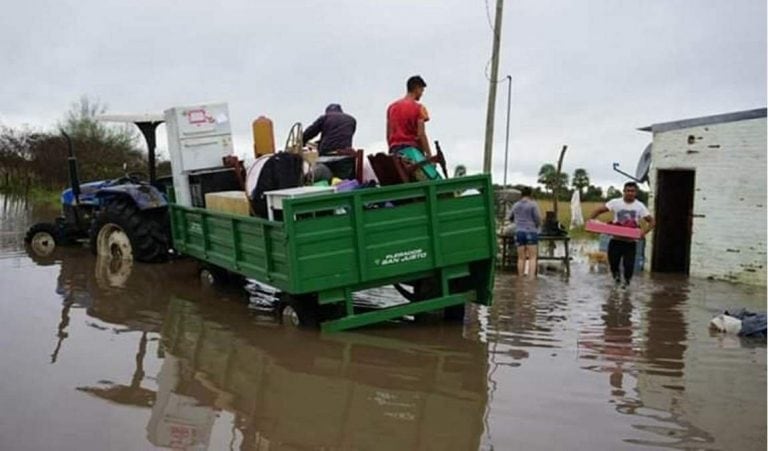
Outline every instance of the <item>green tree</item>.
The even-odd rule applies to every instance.
[[[540,169],[538,176],[538,183],[544,186],[547,191],[553,186],[555,177],[556,169],[554,165],[550,164],[544,164]]]
[[[598,186],[590,185],[586,188],[586,192],[584,195],[583,200],[588,201],[599,201],[604,200],[604,194],[602,188]]]
[[[648,203],[649,195],[648,191],[645,191],[639,188],[638,187],[637,194],[637,199],[644,203],[646,206]]]
[[[555,190],[568,186],[568,174],[561,172],[558,178],[555,166],[551,164],[544,164],[540,169],[539,174],[538,183],[544,186],[546,191],[553,195]]]
[[[129,172],[135,171],[147,173],[146,157],[136,146],[138,135],[133,124],[125,124],[121,126],[110,125],[96,119],[97,115],[104,114],[107,110],[106,105],[97,100],[93,100],[86,96],[82,96],[78,102],[73,103],[62,121],[57,125],[71,136],[80,168],[81,177],[82,181],[106,179],[117,177],[123,174],[122,166],[125,163]]]
[[[572,187],[576,190],[578,190],[581,197],[583,198],[585,193],[584,191],[590,184],[590,180],[588,174],[586,170],[582,168],[577,168],[574,172],[572,179]]]
[[[57,126],[65,131],[72,139],[82,182],[114,178],[123,174],[122,164],[127,164],[129,171],[147,172],[146,155],[136,147],[138,134],[130,123],[125,126],[112,126],[96,120],[96,116],[107,111],[105,106],[84,96],[79,101],[72,104],[71,108]],[[18,129],[0,127],[0,189],[12,190],[31,185],[54,189],[61,189],[68,184],[67,149],[65,142],[58,131],[46,132],[26,128]]]
[[[618,189],[613,186],[609,186],[606,192],[606,197],[608,200],[616,198],[622,197],[622,192]]]

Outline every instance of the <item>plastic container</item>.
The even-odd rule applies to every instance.
[[[252,130],[254,142],[254,154],[256,158],[262,155],[274,153],[275,151],[273,123],[270,119],[264,116],[260,116],[252,122]]]

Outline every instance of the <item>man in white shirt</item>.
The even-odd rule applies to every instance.
[[[609,211],[613,213],[613,224],[626,227],[641,228],[641,219],[647,224],[643,232],[643,237],[655,227],[655,220],[645,205],[636,198],[638,187],[635,182],[627,182],[624,186],[623,197],[608,201],[605,205],[598,208],[593,212],[590,219],[595,219],[600,215]],[[614,281],[618,285],[622,283],[620,271],[620,266],[623,262],[624,278],[623,287],[629,286],[634,270],[637,244],[636,240],[619,237],[611,237],[608,248],[608,256],[609,264]]]

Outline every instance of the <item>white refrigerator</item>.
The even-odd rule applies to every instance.
[[[168,146],[170,155],[176,203],[183,206],[192,206],[189,179],[190,172],[213,168],[222,167],[222,158],[233,154],[233,149],[231,129],[228,107],[226,103],[212,103],[199,105],[170,108],[164,112],[167,130]]]

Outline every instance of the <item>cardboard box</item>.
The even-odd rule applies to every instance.
[[[223,191],[221,192],[213,192],[205,194],[205,201],[206,209],[224,212],[239,215],[250,216],[250,208],[248,199],[243,191]]]
[[[586,223],[585,230],[591,232],[596,233],[607,234],[613,236],[638,240],[642,238],[642,230],[638,228],[618,226],[619,225],[608,224],[595,220],[591,220]]]

